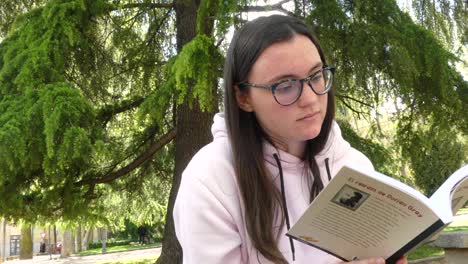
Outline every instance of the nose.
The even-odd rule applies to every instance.
[[[302,93],[299,99],[298,100],[298,105],[301,107],[306,107],[310,105],[311,104],[315,104],[318,100],[318,95],[312,89],[312,88],[308,82],[304,82],[303,85]]]

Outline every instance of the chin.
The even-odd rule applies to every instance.
[[[317,127],[319,128],[315,128],[309,132],[308,137],[309,140],[318,137],[319,134],[320,136],[321,127]]]
[[[316,138],[318,135],[319,137],[320,131],[321,133],[321,128],[317,128],[319,129],[316,129],[309,131],[305,137],[306,140],[310,140]]]

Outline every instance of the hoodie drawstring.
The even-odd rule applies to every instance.
[[[289,230],[291,226],[290,223],[289,217],[286,200],[284,184],[284,179],[281,164],[277,154],[273,154],[279,169],[280,179],[281,191],[285,217],[287,229]],[[290,236],[289,238],[293,261],[295,261],[295,249],[293,240]]]
[[[285,191],[284,184],[284,180],[282,168],[281,163],[279,159],[277,154],[275,153],[273,156],[277,164],[279,171],[280,177],[280,181],[282,200],[287,228],[289,232],[289,230],[291,226],[290,223],[288,211],[287,206]],[[331,181],[331,176],[329,164],[329,158],[325,158],[325,165],[328,178],[329,181]],[[293,239],[289,237],[292,256],[293,261],[295,261],[295,249]]]
[[[331,180],[331,175],[329,165],[329,158],[326,158],[325,160],[325,164],[328,177],[329,183]]]

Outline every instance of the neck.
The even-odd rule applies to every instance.
[[[303,160],[306,143],[307,142],[293,142],[288,144],[278,139],[272,138],[273,144],[273,145],[279,149],[297,157]]]

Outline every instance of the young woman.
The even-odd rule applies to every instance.
[[[214,140],[195,155],[184,172],[174,210],[174,217],[176,233],[183,250],[183,263],[290,263],[340,263],[340,260],[322,251],[288,238],[285,234],[292,224],[296,222],[311,202],[345,163],[352,162],[372,167],[370,160],[352,147],[342,138],[340,130],[334,119],[334,92],[332,88],[334,67],[327,65],[322,49],[309,29],[302,21],[291,17],[275,15],[268,17],[262,17],[247,23],[234,36],[227,54],[224,71],[225,101],[225,113],[216,114],[212,128]],[[354,263],[385,263],[382,258],[359,260]]]

